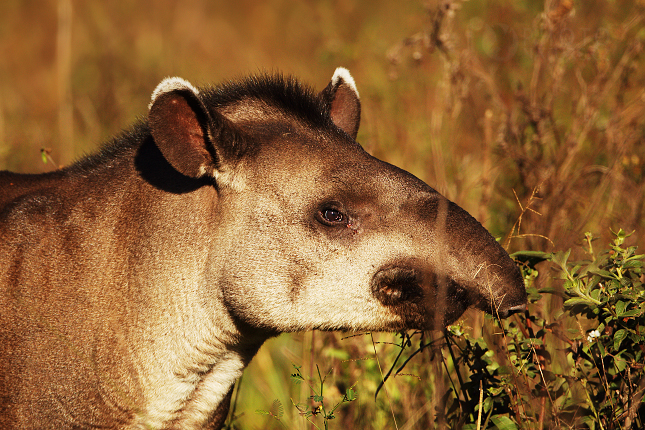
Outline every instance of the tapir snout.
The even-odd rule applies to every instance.
[[[442,242],[447,245],[445,266],[448,298],[451,294],[451,289],[457,291],[457,296],[463,297],[463,302],[499,317],[504,318],[513,313],[525,310],[526,298],[523,278],[517,265],[509,258],[507,253],[486,229],[480,223],[464,210],[452,202],[448,202],[444,236]],[[454,321],[460,315],[450,311],[446,323]],[[442,209],[438,209],[438,217],[443,213]]]
[[[518,267],[494,238],[480,223],[464,210],[428,187],[423,193],[424,197],[404,202],[399,219],[409,218],[401,228],[408,228],[412,237],[425,239],[414,246],[409,255],[387,263],[376,272],[371,281],[372,292],[378,300],[402,316],[406,327],[416,327],[422,329],[439,329],[457,320],[468,307],[475,307],[500,318],[505,318],[514,313],[525,311],[526,295],[522,276]]]

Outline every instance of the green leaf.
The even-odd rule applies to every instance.
[[[631,235],[631,233],[627,234],[621,227],[618,232],[612,232],[616,235],[616,239],[614,240],[614,244],[617,246],[621,245],[624,241],[625,238]]]
[[[602,342],[596,342],[596,344],[598,347],[601,355],[603,356],[607,355],[606,354],[605,348]]]
[[[535,288],[527,288],[526,290],[528,297],[528,299],[530,303],[534,303],[540,300],[542,297],[541,291],[540,291]]]
[[[551,259],[554,263],[558,265],[562,268],[566,270],[566,264],[570,255],[571,251],[571,249],[567,250],[569,251],[561,251],[554,254],[553,255]]]
[[[600,298],[600,296],[601,290],[597,288],[597,289],[592,290],[590,294],[589,295],[591,298],[599,302],[601,301]]]
[[[501,376],[506,375],[512,375],[515,373],[512,371],[516,368],[512,366],[499,366],[497,369],[497,374]]]
[[[349,388],[346,392],[345,396],[344,396],[346,401],[352,401],[356,400],[357,396],[356,392],[351,388]]]
[[[616,277],[610,272],[605,270],[601,270],[599,269],[597,270],[590,270],[590,272],[591,274],[599,276],[603,278],[612,279]]]
[[[565,307],[570,307],[578,305],[590,305],[594,304],[590,300],[582,298],[575,297],[565,301],[564,304]]]
[[[618,317],[622,316],[625,312],[626,306],[627,308],[628,303],[621,300],[619,300],[616,304],[616,313]]]
[[[525,263],[532,267],[539,263],[543,261],[549,260],[552,256],[552,254],[539,251],[530,251],[519,251],[511,254],[511,258],[515,259],[515,260],[520,262]]]
[[[625,338],[627,337],[628,333],[628,331],[624,329],[620,329],[615,332],[613,339],[614,339],[614,350],[618,351],[620,349],[620,345]]]
[[[582,418],[583,423],[584,422],[588,425],[590,430],[595,430],[595,426],[597,419],[591,415],[587,416]]]
[[[271,410],[273,417],[274,415],[277,419],[281,419],[284,414],[284,407],[280,401],[281,400],[275,399],[272,404]]]
[[[643,267],[643,262],[638,259],[630,259],[624,263],[622,267],[625,268],[638,268]],[[644,256],[642,255],[638,255],[640,256],[632,257],[633,258],[641,258]]]
[[[483,412],[487,412],[486,413],[494,406],[494,398],[492,397],[486,397],[483,403]]]
[[[619,372],[623,372],[625,369],[627,365],[627,361],[624,359],[620,357],[616,356],[614,362],[615,367],[616,365],[616,370]]]
[[[517,430],[518,428],[517,426],[511,419],[506,416],[501,415],[503,416],[497,416],[491,417],[491,420],[496,427],[500,430]]]
[[[638,317],[642,315],[643,314],[643,310],[641,309],[633,309],[628,311],[627,311],[620,315],[620,317],[624,318],[633,317]]]
[[[322,403],[324,399],[324,397],[320,395],[314,395],[310,397],[316,402]]]

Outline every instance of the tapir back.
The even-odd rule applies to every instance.
[[[96,178],[90,180],[68,169],[44,175],[15,175],[4,172],[0,175],[1,205],[0,210],[0,323],[1,403],[5,409],[0,415],[0,428],[68,428],[70,423],[62,418],[70,413],[79,417],[78,427],[96,422],[115,426],[117,422],[106,423],[105,418],[112,415],[102,413],[99,375],[108,376],[114,372],[107,362],[99,359],[106,348],[121,350],[125,347],[107,336],[108,328],[119,324],[119,311],[109,293],[111,288],[123,281],[114,270],[122,256],[110,246],[114,241],[114,220],[110,219],[110,189],[115,183],[104,177],[102,188],[96,188]]]

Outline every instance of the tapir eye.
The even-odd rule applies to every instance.
[[[346,220],[345,216],[340,210],[333,207],[325,207],[320,210],[318,214],[318,218],[323,224],[330,225],[335,225],[340,223],[344,223]]]
[[[322,215],[325,220],[329,222],[335,223],[342,222],[344,218],[342,213],[339,211],[335,209],[328,208],[323,210]]]

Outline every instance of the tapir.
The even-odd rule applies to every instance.
[[[264,341],[280,333],[310,330],[389,331],[438,329],[457,320],[469,306],[503,317],[525,309],[526,293],[521,272],[512,259],[478,221],[412,174],[372,157],[356,142],[361,106],[356,84],[346,68],[338,68],[327,86],[319,94],[292,77],[279,74],[261,74],[215,86],[199,88],[180,78],[164,79],[153,92],[147,115],[95,153],[59,170],[43,174],[0,173],[0,429],[220,429],[224,424],[234,384]]]

